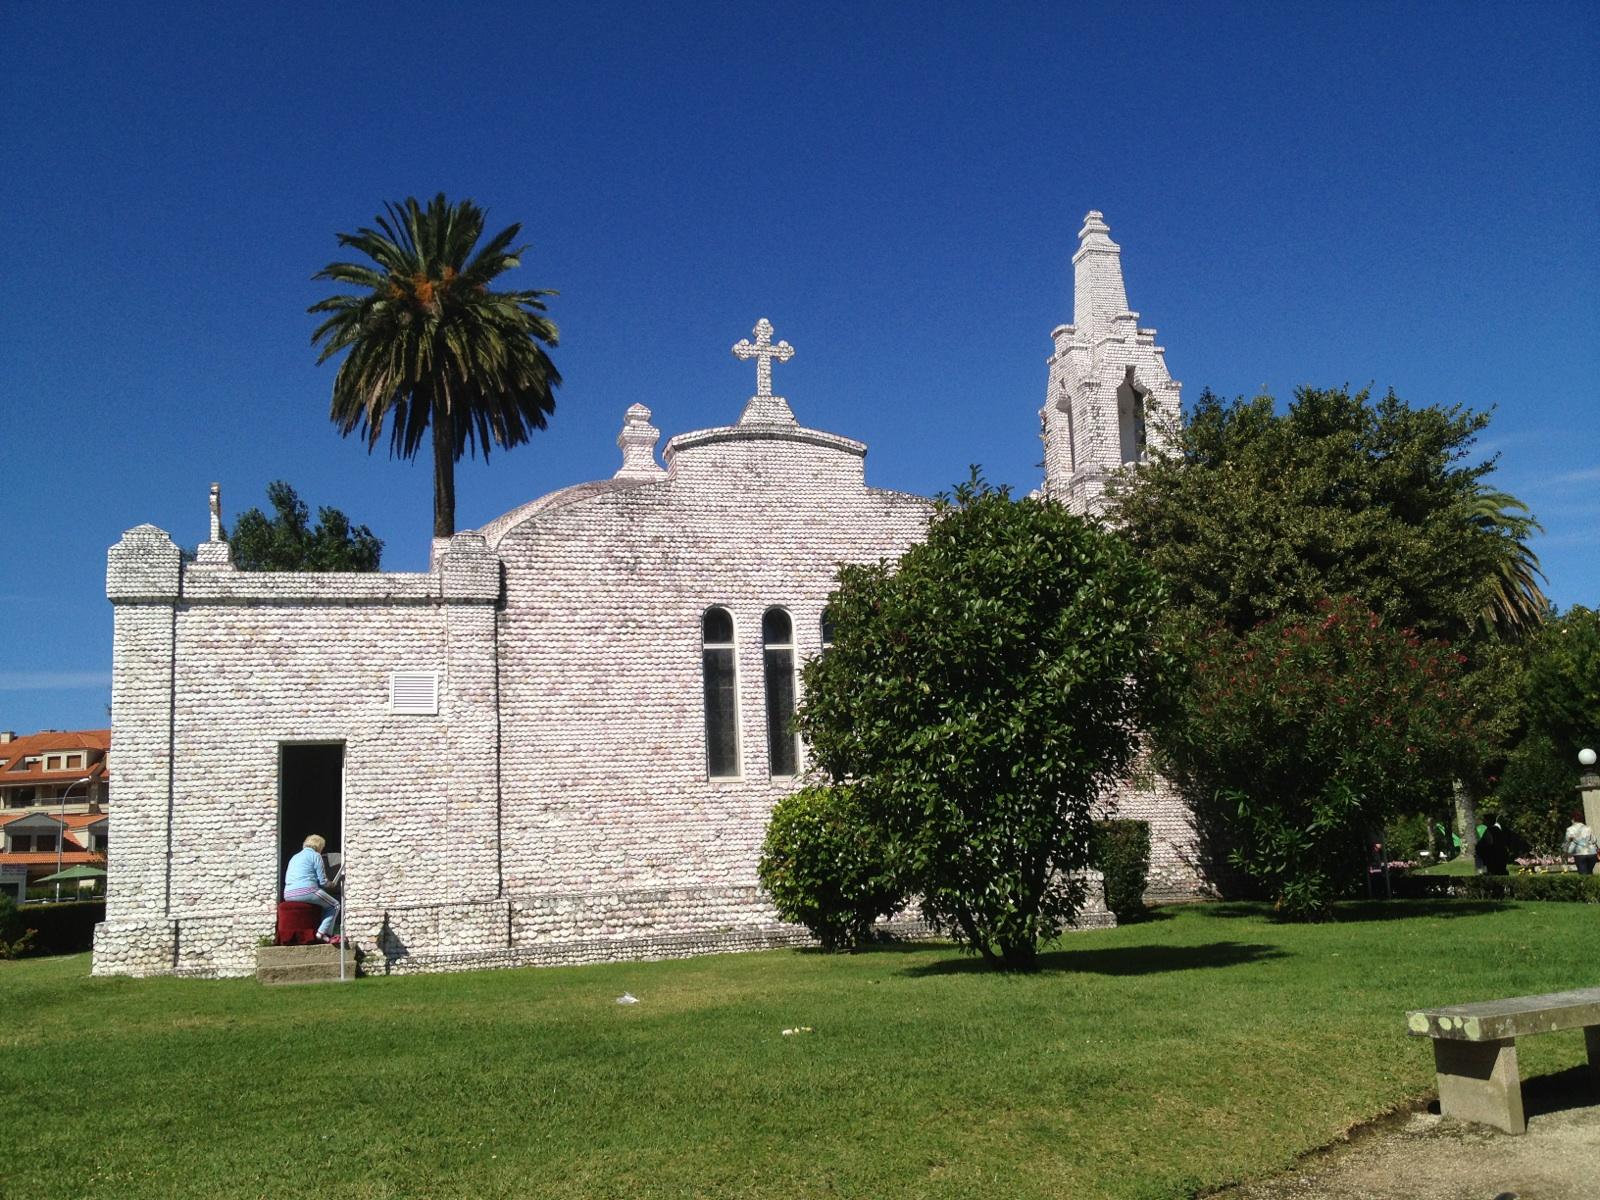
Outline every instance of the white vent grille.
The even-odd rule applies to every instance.
[[[411,671],[403,670],[390,673],[390,711],[395,714],[406,715],[436,715],[438,711],[438,673],[434,671]]]

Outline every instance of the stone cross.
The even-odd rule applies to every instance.
[[[763,317],[757,323],[754,329],[756,339],[754,343],[744,338],[731,348],[736,357],[745,360],[753,358],[757,359],[757,397],[768,397],[772,395],[771,366],[773,358],[785,363],[794,355],[794,349],[790,344],[781,340],[774,346],[771,341],[773,327],[770,321]]]

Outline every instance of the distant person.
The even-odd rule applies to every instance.
[[[326,845],[324,837],[313,834],[304,839],[303,849],[289,860],[285,874],[283,899],[288,902],[317,904],[324,909],[324,917],[317,930],[317,937],[320,942],[338,944],[341,939],[331,932],[336,928],[340,911],[340,902],[326,890],[329,886],[327,870],[323,855]]]
[[[1506,875],[1509,863],[1508,837],[1497,820],[1489,823],[1480,835],[1478,846],[1485,874],[1494,875]]]
[[[1575,810],[1572,814],[1572,823],[1565,832],[1564,851],[1573,857],[1579,874],[1590,875],[1594,873],[1597,859],[1600,855],[1600,847],[1591,828],[1584,821],[1584,813]]]

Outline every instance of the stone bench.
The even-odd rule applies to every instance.
[[[1515,1039],[1533,1034],[1580,1028],[1584,1029],[1589,1066],[1600,1078],[1600,987],[1407,1012],[1409,1034],[1432,1037],[1442,1115],[1491,1125],[1514,1135],[1526,1132],[1526,1125],[1516,1053]]]

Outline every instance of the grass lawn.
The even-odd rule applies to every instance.
[[[1476,868],[1473,860],[1459,857],[1443,861],[1424,867],[1416,868],[1413,873],[1420,874],[1460,876],[1467,876],[1476,874]]]
[[[848,957],[788,950],[674,962],[361,980],[353,985],[266,989],[252,981],[90,979],[87,956],[0,963],[0,1088],[12,1117],[0,1126],[0,1194],[9,1197],[944,1197],[1183,1197],[1202,1187],[1274,1172],[1356,1122],[1432,1089],[1430,1046],[1404,1036],[1403,1009],[1596,983],[1600,927],[1588,905],[1431,901],[1342,907],[1338,923],[1307,928],[1274,924],[1254,905],[1171,908],[1147,924],[1071,936],[1034,977],[995,976],[943,945],[886,948]],[[1583,1062],[1580,1033],[1535,1037],[1519,1047],[1525,1079]],[[626,989],[640,1004],[614,1004]]]

